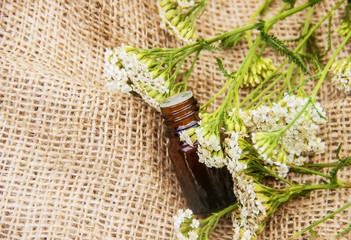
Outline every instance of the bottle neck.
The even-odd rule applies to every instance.
[[[199,107],[196,100],[193,96],[191,92],[181,93],[173,96],[169,99],[166,99],[164,104],[161,104],[161,110],[163,119],[164,117],[164,122],[167,127],[167,131],[166,133],[168,137],[171,137],[178,134],[180,132],[188,129],[194,127],[198,126],[198,122],[200,119],[198,115],[199,111]]]

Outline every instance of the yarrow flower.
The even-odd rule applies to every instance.
[[[351,56],[347,58],[337,62],[333,64],[331,68],[334,74],[332,80],[336,85],[339,90],[343,90],[347,93],[351,93]]]
[[[345,12],[345,17],[344,15],[343,20],[340,25],[340,26],[337,30],[337,32],[340,36],[345,37],[351,32],[351,3],[349,3],[346,5]]]
[[[145,101],[159,111],[159,102],[160,102],[169,95],[171,85],[168,77],[165,71],[154,70],[150,70],[153,66],[153,62],[149,58],[145,58],[143,53],[138,53],[135,48],[128,46],[123,46],[112,49],[106,49],[105,55],[104,76],[106,80],[106,88],[112,91],[117,90],[127,94],[136,93],[142,97]]]
[[[263,226],[261,223],[267,216],[267,212],[271,209],[272,204],[270,202],[274,191],[275,190],[264,186],[259,183],[252,177],[242,172],[243,173],[233,174],[234,188],[234,192],[237,198],[237,200],[240,204],[238,209],[234,211],[232,216],[233,222],[233,226],[235,234],[234,239],[256,239],[258,232],[262,230]]]
[[[162,22],[161,26],[171,34],[176,36],[179,39],[188,43],[195,42],[197,37],[195,32],[194,23],[196,18],[201,11],[200,11],[205,5],[208,0],[197,1],[191,0],[162,0],[158,2],[159,14],[161,18]]]
[[[194,240],[198,239],[199,228],[200,226],[200,222],[194,218],[193,212],[189,209],[185,210],[185,211],[181,209],[177,211],[177,215],[173,218],[174,225],[176,232],[177,239],[182,240]]]
[[[224,166],[225,162],[223,150],[221,145],[220,136],[220,132],[216,124],[216,114],[208,114],[206,113],[201,115],[202,120],[199,122],[199,126],[185,131],[180,134],[180,140],[185,141],[192,146],[197,143],[197,153],[199,157],[199,162],[206,164],[206,166],[220,168]]]
[[[257,58],[252,64],[249,69],[248,73],[246,73],[245,77],[241,85],[241,87],[254,87],[258,85],[259,84],[271,74],[275,69],[275,68],[272,63],[272,60],[267,58]]]
[[[301,166],[308,158],[301,156],[303,152],[312,151],[319,153],[324,152],[325,146],[321,139],[317,137],[318,125],[326,122],[325,118],[320,116],[326,116],[322,108],[319,103],[309,107],[284,134],[282,140],[279,132],[286,128],[287,125],[294,120],[297,115],[304,107],[308,100],[307,98],[286,95],[282,100],[277,103],[273,103],[272,107],[262,106],[242,113],[241,117],[251,135],[252,140],[256,149],[261,156],[264,163],[277,173],[280,177],[285,177],[289,170],[286,162]]]

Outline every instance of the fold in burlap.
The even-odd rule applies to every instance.
[[[106,47],[113,47],[124,43],[143,48],[182,46],[177,40],[161,29],[155,0],[86,1],[10,1],[2,1],[0,14],[1,24],[0,133],[0,200],[1,238],[26,239],[173,239],[172,217],[179,208],[186,208],[185,203],[167,155],[167,144],[160,114],[136,98],[107,92],[102,81],[103,54]],[[346,190],[315,191],[307,198],[301,198],[281,206],[261,235],[259,239],[285,239],[298,231],[350,201],[350,191]],[[344,143],[342,157],[351,152],[350,120],[351,114],[351,98],[337,91],[328,81],[321,89],[320,100],[327,110],[329,121],[322,129],[321,135],[327,143],[327,153],[313,157],[310,161],[321,162],[335,161],[335,150],[340,142]],[[190,85],[201,104],[205,102],[222,87],[225,80],[216,66],[213,56],[221,56],[227,69],[236,70],[247,51],[244,41],[230,50],[212,53],[202,52],[191,76]],[[197,27],[199,36],[207,38],[245,23],[261,1],[239,1],[212,0]],[[330,239],[351,221],[351,211],[347,210],[315,228],[318,239]],[[281,39],[297,37],[300,23],[307,12],[303,12],[276,25],[273,30]],[[212,239],[232,239],[230,221],[222,220]],[[334,32],[342,16],[337,11],[333,28],[333,50],[341,40]],[[317,10],[318,19],[337,1],[325,1]],[[326,24],[318,33],[319,44],[326,46]],[[297,176],[293,179],[299,183],[317,181],[317,177],[303,177]],[[339,59],[351,53],[348,44]],[[275,13],[283,4],[277,0],[273,7]],[[342,172],[343,179],[350,179],[348,169]],[[277,64],[283,58],[273,55],[274,60]],[[223,95],[212,107],[218,106]]]

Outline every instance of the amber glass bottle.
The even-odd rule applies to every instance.
[[[231,176],[226,168],[219,169],[215,168],[209,168],[204,164],[199,162],[196,143],[193,147],[180,140],[179,133],[190,128],[197,127],[199,119],[198,113],[199,109],[197,102],[194,98],[192,92],[186,91],[175,95],[165,100],[161,105],[162,116],[167,127],[166,135],[170,138],[170,142],[168,151],[188,206],[196,215],[206,215],[224,208],[235,202],[235,197],[233,193],[233,185]]]

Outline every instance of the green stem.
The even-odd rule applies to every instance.
[[[338,165],[340,163],[324,163],[322,164],[304,164],[303,167],[318,167],[322,168],[329,167],[334,167]]]
[[[314,6],[308,9],[308,11],[305,24],[304,23],[304,27],[302,31],[302,36],[303,36],[308,33],[308,29],[310,28],[310,25],[312,18],[314,10]],[[305,52],[305,48],[306,46],[305,43],[301,49],[301,52]]]
[[[205,41],[209,44],[211,44],[218,41],[223,40],[223,39],[232,35],[247,31],[253,29],[258,25],[256,24],[251,24],[246,26],[237,28],[231,31],[227,32],[223,34],[207,40]]]
[[[286,11],[278,14],[274,17],[268,20],[267,21],[267,25],[265,26],[269,27],[278,21],[283,19],[294,14],[303,10],[309,7],[315,3],[309,2],[306,3],[299,6]]]
[[[309,98],[307,102],[303,108],[302,109],[289,124],[280,132],[281,136],[282,137],[285,133],[295,122],[305,111],[311,102],[311,98]]]
[[[300,69],[301,68],[297,68],[293,76],[291,81],[290,82],[290,88],[289,88],[291,92],[293,85],[294,87],[296,83],[296,79],[297,79],[300,72],[301,71],[302,73],[304,72],[300,70]]]
[[[241,107],[248,101],[252,99],[262,88],[265,84],[271,80],[276,74],[288,61],[288,59],[286,59],[268,76],[266,76],[268,77],[250,93],[241,103],[240,106]],[[267,91],[274,86],[276,85],[274,84],[273,86],[271,83],[267,89]]]
[[[301,88],[305,83],[314,78],[320,77],[321,75],[322,74],[317,74],[307,78],[304,81],[303,76],[304,78],[303,73],[302,71],[300,74],[300,84],[295,88],[288,92],[288,94],[290,94],[297,90]]]
[[[194,67],[195,63],[196,62],[199,55],[201,51],[202,50],[198,50],[189,69],[184,80],[184,91],[187,91],[188,80]]]
[[[231,205],[228,207],[216,213],[214,213],[210,216],[205,219],[199,221],[201,226],[202,225],[209,223],[213,218],[217,219],[215,218],[220,218],[224,216],[226,214],[232,211],[239,206],[239,203],[234,203],[236,204]]]
[[[282,177],[281,177],[273,172],[267,169],[264,169],[266,170],[262,170],[264,171],[271,176],[280,180],[286,183],[291,186],[296,186],[296,184],[294,184],[286,179]]]
[[[200,108],[200,111],[206,109],[208,105],[214,101],[218,96],[222,94],[227,87],[232,84],[232,82],[229,78],[228,81],[221,90],[216,93],[209,101]]]
[[[250,65],[255,52],[261,42],[261,38],[262,37],[258,36],[255,41],[253,46],[250,49],[239,69],[237,72],[242,73],[236,78],[229,79],[225,86],[210,100],[199,109],[203,110],[229,86],[231,85],[231,86],[225,99],[218,111],[224,113],[228,105],[232,98],[233,94],[231,94],[234,88],[235,93],[240,86],[244,77],[244,73],[247,72],[248,69]],[[223,114],[219,114],[219,118],[223,118],[222,117]]]
[[[248,109],[264,95],[273,87],[282,79],[284,75],[282,73],[278,78],[274,79],[276,80],[274,81],[266,88],[262,91],[261,91],[259,95],[252,100],[245,108],[246,109]],[[240,103],[243,104],[243,103],[244,102]]]
[[[312,224],[308,227],[297,233],[290,237],[291,238],[295,238],[301,235],[307,231],[311,230],[313,228],[323,222],[337,214],[343,211],[347,208],[351,206],[351,202],[348,203],[334,212],[323,218],[316,222]]]
[[[342,42],[337,49],[333,54],[331,58],[328,62],[322,73],[321,77],[317,83],[316,86],[313,91],[311,95],[311,98],[314,99],[314,98],[317,94],[319,89],[324,81],[327,74],[332,64],[339,53],[344,46],[351,37],[351,30]]]
[[[317,171],[312,170],[304,167],[293,165],[295,164],[287,163],[287,165],[293,168],[304,171],[305,172],[311,173],[312,174],[319,175],[325,178],[330,180],[332,178],[328,175],[324,174]]]
[[[290,83],[291,77],[293,73],[295,68],[295,64],[293,63],[289,66],[287,74],[285,78],[285,80],[282,87],[281,86],[281,90],[276,100],[277,103],[282,97],[285,91],[286,87],[290,86]],[[289,90],[291,89],[289,88],[288,88]]]
[[[228,92],[229,93],[226,98],[224,104],[225,107],[228,106],[228,102],[230,102],[231,98],[231,94],[230,94],[233,90],[233,88],[235,92],[237,92],[245,76],[245,74],[248,70],[252,61],[252,59],[256,50],[262,41],[260,35],[256,38],[256,39],[253,45],[250,49],[248,53],[240,67],[238,71],[238,73],[242,73],[237,77],[235,84],[233,84]],[[235,85],[235,89],[234,87]]]
[[[252,24],[257,16],[261,13],[264,8],[266,8],[267,4],[271,4],[269,3],[273,0],[266,0],[254,13],[250,18],[248,22],[248,24]],[[250,48],[252,47],[251,30],[248,30],[246,34],[248,43],[248,47]]]
[[[343,0],[336,4],[334,8],[329,11],[318,23],[314,25],[310,31],[304,37],[298,45],[293,52],[296,53],[302,48],[310,37],[320,25],[334,13],[342,4],[345,0]],[[290,60],[286,59],[279,65],[280,66],[268,76],[267,77],[265,81],[264,81],[258,86],[241,102],[240,107],[244,105],[247,101],[251,100],[254,95],[259,91],[260,91],[265,84],[272,79],[277,72]]]

